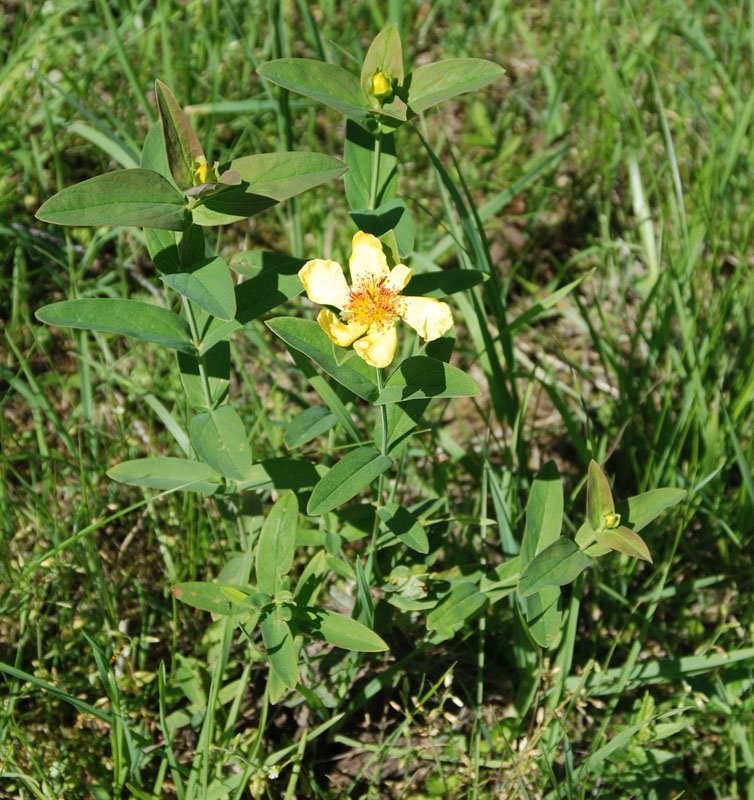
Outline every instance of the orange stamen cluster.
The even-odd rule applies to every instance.
[[[366,276],[357,283],[350,287],[347,301],[344,307],[344,315],[349,322],[355,322],[365,326],[372,330],[384,330],[392,324],[393,320],[403,309],[403,299],[399,290],[390,285],[385,276]]]

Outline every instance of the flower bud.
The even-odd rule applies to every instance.
[[[620,524],[621,518],[619,514],[613,512],[611,513],[603,513],[604,528],[607,530],[616,529]]]
[[[371,82],[371,90],[373,95],[379,100],[387,100],[393,93],[392,81],[381,71],[377,71],[373,76]]]

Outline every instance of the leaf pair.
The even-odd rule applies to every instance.
[[[345,69],[334,64],[306,59],[280,59],[260,65],[258,73],[267,80],[329,106],[369,131],[374,131],[379,124],[388,127],[397,127],[432,106],[459,94],[479,89],[500,77],[505,71],[498,64],[482,59],[454,59],[436,62],[421,66],[408,75],[404,74],[402,47],[397,25],[390,25],[375,38],[366,54],[359,79]]]
[[[346,168],[338,159],[318,153],[269,153],[236,158],[223,167],[210,165],[188,118],[167,86],[157,80],[155,92],[161,120],[148,134],[141,167],[120,170],[95,177],[63,190],[45,202],[36,214],[40,220],[63,225],[123,225],[175,231],[186,230],[191,222],[204,226],[227,224],[252,216],[278,203],[343,173]]]

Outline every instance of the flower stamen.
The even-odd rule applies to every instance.
[[[393,323],[394,318],[400,314],[404,307],[404,301],[400,291],[388,283],[386,276],[367,275],[349,288],[347,300],[343,310],[343,316],[349,322],[354,322],[371,330],[384,331]]]

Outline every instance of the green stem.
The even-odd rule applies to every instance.
[[[380,450],[382,455],[387,455],[388,433],[387,406],[384,403],[379,406],[381,415],[381,428],[382,432]],[[382,368],[376,368],[378,393],[381,394],[383,389],[383,372]]]
[[[200,379],[204,396],[206,406],[209,410],[212,406],[212,399],[208,375],[207,374],[203,356],[196,354],[197,361]],[[198,348],[201,342],[198,332],[198,328],[193,309],[190,302],[186,297],[182,297],[183,305],[185,311],[194,345]]]
[[[372,168],[369,209],[374,210],[376,205],[379,177],[379,167],[381,150],[382,130],[375,136],[375,143]]]

